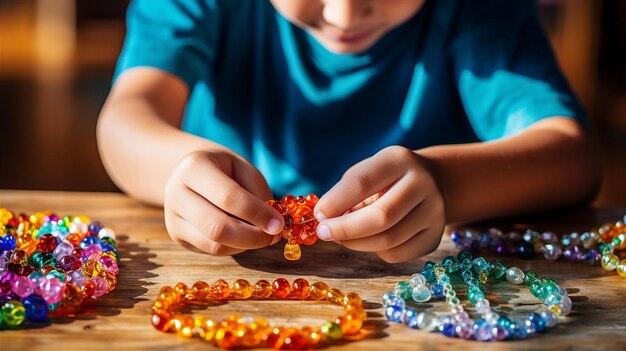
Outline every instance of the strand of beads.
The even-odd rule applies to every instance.
[[[156,329],[165,332],[172,332],[185,337],[197,337],[224,349],[266,347],[295,350],[309,349],[330,344],[343,337],[359,333],[366,316],[361,299],[357,293],[344,294],[336,288],[331,289],[323,282],[310,283],[302,278],[295,279],[291,285],[285,278],[279,278],[271,283],[265,280],[260,280],[253,285],[242,279],[237,280],[230,285],[221,279],[211,284],[201,281],[196,282],[189,288],[183,283],[178,283],[173,287],[167,286],[162,288],[153,306],[152,323]],[[186,304],[230,300],[248,300],[246,299],[275,300],[324,300],[344,308],[344,315],[319,327],[306,326],[301,328],[277,326],[272,326],[263,318],[244,317],[234,314],[221,321],[217,321],[200,316],[193,317],[179,313],[179,308]]]
[[[12,212],[4,208],[0,209],[0,329],[17,327],[25,322],[32,323],[44,322],[48,318],[75,314],[83,303],[106,294],[115,288],[117,280],[119,257],[115,241],[115,232],[84,216],[67,216],[62,218],[49,211],[36,213],[30,216],[23,214],[17,216]]]
[[[412,276],[409,282],[399,282],[393,291],[386,292],[383,296],[383,302],[388,320],[426,331],[436,330],[447,336],[484,341],[495,341],[526,338],[532,334],[541,332],[556,325],[559,316],[566,315],[571,311],[572,302],[564,288],[558,286],[550,277],[539,279],[536,273],[530,271],[526,274],[517,267],[507,267],[498,260],[490,264],[482,257],[473,258],[468,251],[462,251],[457,257],[449,256],[440,264],[428,262],[420,272]],[[484,284],[490,279],[506,279],[509,283],[528,286],[532,294],[543,302],[549,308],[541,313],[531,312],[519,320],[500,315],[492,310],[486,297]],[[407,306],[407,301],[411,300],[420,303],[430,300],[432,296],[445,299],[450,309],[450,314],[437,317],[431,312],[419,312]],[[477,320],[472,319],[462,306],[452,285],[450,275],[459,274],[467,288],[468,299],[480,316]]]
[[[580,234],[576,232],[563,235],[560,239],[554,232],[545,232],[541,233],[531,230],[526,230],[523,234],[513,231],[505,233],[496,228],[492,228],[485,232],[479,232],[471,230],[455,231],[451,233],[451,238],[458,248],[475,252],[481,249],[489,249],[495,252],[508,255],[515,254],[524,259],[530,259],[540,252],[548,260],[553,261],[562,258],[569,261],[585,261],[593,265],[600,263],[607,270],[617,270],[621,276],[626,276],[626,261],[620,259],[613,251],[626,249],[626,227],[621,220],[613,224],[606,224],[596,229]]]
[[[308,245],[313,245],[318,239],[316,228],[318,223],[313,214],[313,210],[318,201],[318,197],[314,194],[310,194],[305,197],[303,196],[294,197],[293,195],[286,195],[280,201],[272,200],[266,202],[279,212],[284,217],[284,226],[282,231],[282,235],[287,241],[284,251],[285,258],[289,260],[299,260],[301,256],[301,250],[299,245],[303,244]]]

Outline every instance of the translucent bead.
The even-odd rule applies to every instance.
[[[417,324],[419,328],[420,329],[429,332],[435,329],[436,325],[436,322],[435,315],[429,312],[422,312],[418,314],[417,319]]]
[[[616,270],[618,274],[622,277],[626,277],[626,258],[624,261],[623,259],[617,267]]]
[[[524,273],[520,268],[516,267],[511,267],[507,270],[506,277],[507,281],[514,284],[522,284],[524,280]]]
[[[396,294],[406,300],[410,298],[413,289],[409,282],[401,281],[395,285],[395,290]]]
[[[484,320],[483,319],[479,319],[474,322],[473,329],[475,339],[481,341],[488,341],[492,339],[493,338],[493,334],[491,330],[492,329],[491,325]]]
[[[291,294],[295,297],[301,299],[306,299],[309,295],[309,285],[308,281],[302,278],[298,278],[293,281],[292,286],[292,290]]]
[[[322,326],[321,331],[328,339],[335,340],[341,338],[342,334],[342,332],[341,327],[337,324],[333,322],[327,322]]]
[[[602,256],[601,263],[602,267],[606,270],[611,271],[615,270],[620,263],[620,261],[617,255],[610,253],[612,254],[604,255]]]
[[[333,289],[328,290],[326,298],[327,301],[333,304],[340,305],[342,305],[342,303],[344,295],[340,290],[336,288],[331,288]]]
[[[28,277],[24,276],[18,276],[13,283],[12,288],[13,293],[14,293],[20,297],[24,298],[32,294],[33,292],[33,285],[31,281]]]
[[[410,285],[414,287],[419,285],[423,285],[426,284],[426,279],[422,274],[416,273],[417,274],[413,274],[410,279]]]
[[[101,277],[95,277],[90,280],[94,283],[95,286],[95,290],[93,295],[94,297],[98,297],[102,296],[108,292],[109,290],[109,284],[107,280]]]
[[[268,281],[264,280],[259,280],[253,287],[253,296],[257,298],[266,298],[270,297],[272,293],[272,289],[271,285]]]
[[[556,326],[556,325],[558,321],[558,316],[552,312],[550,311],[542,311],[540,314],[541,318],[543,318],[546,322],[546,326],[550,328]]]
[[[543,246],[542,251],[545,258],[550,261],[554,261],[559,259],[562,255],[562,253],[563,253],[561,248],[558,244],[548,243]]]
[[[98,237],[102,239],[104,237],[109,237],[113,239],[116,239],[116,233],[110,228],[104,227],[106,228],[102,228],[98,233]]]
[[[272,284],[272,291],[275,296],[280,298],[284,298],[289,295],[291,291],[291,287],[288,281],[284,278],[277,278]]]
[[[488,311],[483,317],[486,322],[490,324],[496,324],[501,318],[499,314],[493,311]]]
[[[284,257],[288,260],[299,260],[301,257],[301,250],[299,245],[297,244],[289,244],[289,243],[285,245],[284,252]]]
[[[488,300],[481,298],[477,300],[475,306],[476,312],[477,312],[482,315],[483,315],[490,311],[490,305]]]
[[[232,293],[232,297],[236,299],[247,299],[251,297],[253,293],[253,288],[250,283],[246,280],[242,279],[237,279],[232,285],[231,289]]]
[[[561,315],[568,315],[571,311],[572,303],[571,299],[567,296],[564,296],[560,303],[559,302],[559,306],[561,310]]]
[[[23,303],[25,311],[25,317],[28,321],[35,322],[42,322],[46,321],[46,317],[48,309],[48,305],[44,299],[40,295],[33,294],[25,298]]]
[[[48,304],[53,304],[61,301],[63,292],[63,285],[57,278],[47,279],[44,277],[40,277],[37,281],[39,290],[41,293],[41,295]]]
[[[394,292],[396,291],[388,291],[384,293],[382,297],[382,303],[384,307],[386,307],[390,305],[392,301],[400,297]]]
[[[414,301],[422,303],[427,301],[430,300],[431,296],[431,290],[422,284],[421,286],[415,287],[412,291],[411,296]]]
[[[409,327],[414,328],[414,329],[418,328],[417,323],[417,318],[418,314],[414,309],[408,308],[404,311],[404,313],[402,317],[402,322]]]
[[[316,300],[320,300],[325,299],[329,288],[328,285],[322,282],[316,282],[310,286],[309,289],[309,294],[312,299]]]
[[[363,324],[363,319],[355,312],[351,312],[353,313],[348,313],[344,316],[336,319],[335,323],[340,325],[343,335],[353,335],[359,332]]]

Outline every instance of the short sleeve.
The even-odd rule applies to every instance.
[[[492,140],[512,135],[520,132],[536,121],[553,116],[562,116],[574,118],[585,125],[586,121],[583,109],[571,90],[557,63],[538,17],[535,2],[527,0],[485,1],[462,1],[457,13],[458,19],[451,41],[451,51],[457,85],[464,108],[476,135],[482,140]]]
[[[116,79],[123,71],[135,67],[154,67],[173,74],[181,78],[191,89],[197,81],[208,75],[215,59],[215,54],[219,36],[220,18],[217,8],[216,0],[134,0],[130,5],[127,12],[127,32],[123,48],[118,61],[115,75]]]

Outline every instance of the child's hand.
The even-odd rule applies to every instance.
[[[164,204],[166,226],[171,237],[187,249],[198,250],[215,255],[230,255],[250,249],[265,247],[281,240],[281,235],[268,235],[281,233],[283,225],[282,216],[262,200],[271,198],[271,192],[265,180],[258,170],[244,159],[228,153],[194,152],[183,158],[171,174],[166,184]]]
[[[431,252],[438,246],[446,223],[444,201],[433,175],[427,167],[423,157],[408,149],[396,145],[384,149],[373,156],[360,162],[348,170],[339,182],[320,199],[314,210],[317,218],[320,222],[317,231],[321,240],[334,240],[354,250],[375,252],[382,259],[391,263],[405,261]]]

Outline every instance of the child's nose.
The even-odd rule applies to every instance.
[[[360,22],[362,20],[370,15],[373,11],[371,2],[367,0],[330,0],[325,2],[323,12],[323,16],[326,22],[342,30],[348,30],[357,26]]]

